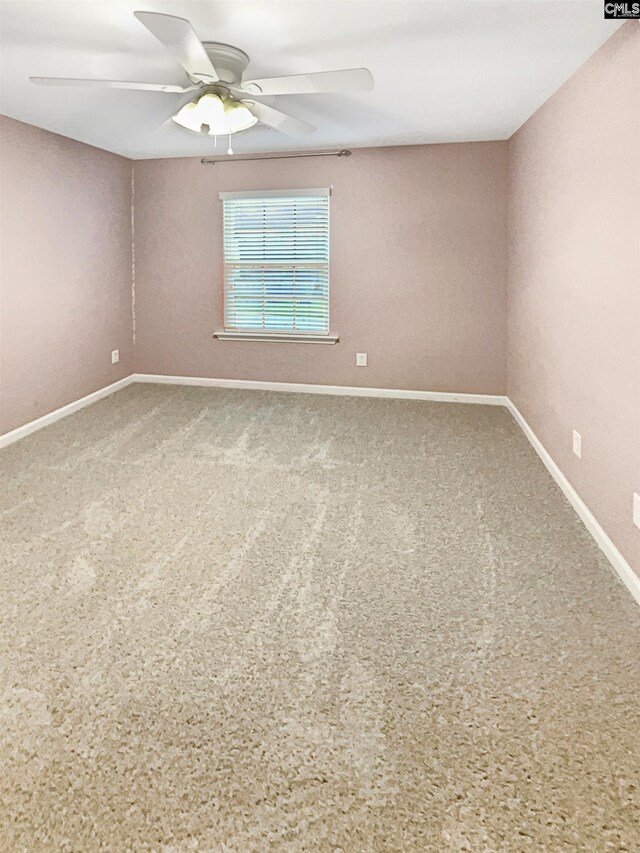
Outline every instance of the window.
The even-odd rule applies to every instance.
[[[332,343],[337,339],[329,336],[329,189],[307,189],[279,191],[220,193],[224,208],[224,332],[215,334],[220,338],[245,338],[279,340],[305,340]]]

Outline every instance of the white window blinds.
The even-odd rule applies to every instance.
[[[224,207],[224,314],[225,330],[267,334],[280,332],[303,335],[329,334],[329,189],[309,189],[283,191],[220,193]]]

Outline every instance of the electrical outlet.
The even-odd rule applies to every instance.
[[[636,526],[640,529],[640,494],[634,492],[633,497],[633,521]]]
[[[573,430],[573,443],[572,445],[573,449],[573,453],[579,458],[581,458],[581,435],[575,430]]]
[[[367,366],[367,353],[356,353],[356,366]]]
[[[118,349],[111,351],[111,364],[115,364],[119,362],[119,351]]]

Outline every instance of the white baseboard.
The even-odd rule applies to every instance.
[[[515,405],[511,400],[507,398],[507,407],[547,469],[578,515],[587,529],[635,600],[640,605],[640,577],[636,574],[612,541],[545,448]]]
[[[30,434],[51,424],[99,400],[104,398],[125,387],[131,383],[133,377],[129,376],[122,379],[55,410],[37,419],[23,425],[9,432],[0,435],[0,448],[5,447],[25,437]]]
[[[373,387],[342,386],[296,383],[192,377],[148,374],[132,374],[131,382],[226,388],[230,389],[261,390],[281,392],[347,396],[421,400],[503,406],[507,405],[507,397],[499,395],[378,388]]]

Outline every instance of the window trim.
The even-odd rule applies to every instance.
[[[300,343],[335,344],[339,342],[339,336],[332,333],[330,329],[321,333],[317,332],[313,333],[280,331],[265,331],[228,328],[224,327],[214,332],[212,337],[221,341]],[[323,188],[304,188],[261,190],[229,191],[222,191],[218,193],[220,201],[246,198],[258,199],[263,198],[329,197],[333,194],[331,186]],[[226,286],[224,264],[224,248],[223,250],[222,293],[223,323],[225,314]],[[327,310],[330,324],[331,320],[330,301],[330,253],[326,268],[329,275],[329,291],[327,297]]]
[[[220,200],[229,200],[245,198],[260,198],[313,197],[331,197],[331,188],[302,188],[300,189],[275,189],[271,190],[223,191],[218,194]]]
[[[340,340],[338,335],[325,334],[288,333],[266,332],[262,333],[258,332],[224,330],[220,330],[213,333],[213,337],[221,341],[271,342],[289,343],[322,344],[337,344]]]

